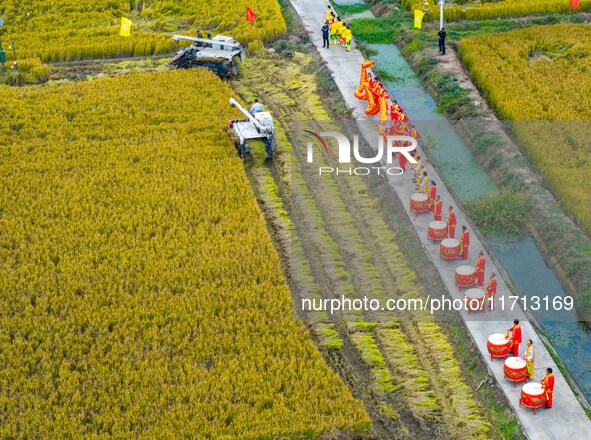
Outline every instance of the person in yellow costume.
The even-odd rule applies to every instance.
[[[346,26],[345,29],[343,36],[345,40],[345,44],[347,52],[350,52],[351,48],[352,36],[352,32],[349,26]]]
[[[329,25],[330,40],[332,44],[335,44],[336,38],[337,24],[337,20],[338,19],[334,18],[332,24]]]
[[[327,22],[328,23],[332,18],[332,10],[330,5],[328,5],[325,18]]]
[[[420,156],[415,149],[411,152],[411,156],[413,156],[416,162],[417,163],[411,164],[411,165],[413,169],[413,175],[414,173],[413,181],[416,182],[418,181],[420,169],[422,168],[422,162]]]
[[[422,3],[421,7],[422,11],[425,15],[428,15],[429,11],[429,1],[427,0],[423,0]]]
[[[419,189],[423,194],[427,195],[430,187],[430,180],[427,171],[423,171],[423,176],[421,180],[419,185]]]
[[[526,342],[526,348],[523,358],[526,362],[529,381],[534,379],[534,366],[535,358],[533,344],[531,339]]]
[[[341,39],[342,27],[342,23],[340,17],[337,16],[336,20],[333,25],[334,27],[334,33],[333,44],[338,44],[340,37]]]
[[[347,31],[348,26],[347,26],[346,22],[342,22],[341,29],[340,38],[340,42],[343,48],[346,47],[346,39],[345,39]]]

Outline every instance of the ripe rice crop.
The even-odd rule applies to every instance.
[[[39,57],[46,62],[76,59],[152,55],[172,52],[174,48],[172,33],[195,35],[197,30],[202,30],[204,37],[209,30],[214,34],[225,33],[244,43],[256,40],[268,40],[284,32],[286,28],[277,0],[239,0],[231,2],[196,0],[129,1],[121,0],[98,1],[90,0],[57,0],[24,3],[11,0],[0,0],[0,14],[5,20],[2,37],[5,42],[15,38],[18,58]],[[119,32],[121,16],[133,20],[132,37],[120,37]],[[247,22],[244,15],[248,4],[257,14],[256,23]],[[7,50],[7,55],[11,58],[13,53]]]
[[[523,16],[539,14],[562,13],[571,11],[569,0],[503,0],[495,2],[484,2],[468,0],[469,1],[463,1],[461,5],[456,2],[446,2],[444,9],[444,19],[449,21],[464,20],[478,20],[505,17]],[[438,2],[430,0],[430,14],[425,17],[426,20],[435,21],[439,20],[439,9]],[[402,4],[410,9],[420,9],[420,2],[416,0],[402,0]],[[591,11],[591,0],[581,0],[579,7],[576,11]]]
[[[121,76],[82,83],[2,90],[0,130],[0,434],[1,438],[153,437],[247,438],[314,437],[336,429],[368,431],[370,422],[362,406],[323,362],[301,322],[292,320],[291,297],[264,222],[226,129],[228,120],[240,116],[229,107],[230,89],[210,72],[202,69]],[[197,92],[176,94],[180,90]]]
[[[469,38],[460,42],[459,50],[476,83],[503,119],[514,120],[510,124],[523,150],[541,173],[550,188],[587,231],[591,234],[591,182],[588,178],[591,168],[590,156],[591,120],[591,78],[591,27],[583,25],[558,25],[533,27],[501,34]]]

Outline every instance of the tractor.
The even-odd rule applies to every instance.
[[[245,160],[250,156],[250,147],[246,141],[250,139],[259,139],[263,142],[265,149],[267,161],[272,160],[275,152],[275,133],[273,119],[269,112],[258,112],[253,115],[241,106],[235,99],[230,98],[230,106],[238,109],[247,119],[241,119],[231,120],[228,125],[228,128],[232,129],[238,138],[235,145],[241,158]]]
[[[171,63],[174,67],[181,68],[206,67],[221,78],[228,78],[238,75],[238,61],[242,61],[242,57],[243,49],[240,43],[230,37],[218,35],[210,39],[178,35],[174,35],[173,39],[176,45],[181,40],[192,41],[191,45],[178,50]]]

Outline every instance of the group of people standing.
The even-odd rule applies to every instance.
[[[443,203],[439,195],[437,195],[437,182],[430,180],[427,169],[423,166],[420,155],[415,149],[411,154],[417,163],[413,164],[414,172],[414,181],[416,184],[416,189],[428,196],[430,206],[430,210],[433,214],[434,221],[442,221],[443,213]],[[483,251],[479,251],[475,264],[475,270],[477,281],[479,286],[484,286],[486,262]],[[497,281],[495,272],[491,274],[487,284],[487,297],[490,310],[494,310],[494,298],[497,292]],[[468,253],[470,242],[470,234],[466,226],[463,224],[460,239],[460,252],[462,259],[468,259]],[[455,234],[457,223],[455,212],[453,206],[448,206],[448,215],[446,220],[448,231],[447,237],[455,240]],[[418,141],[421,137],[415,137]]]
[[[505,337],[509,339],[511,347],[511,352],[514,357],[519,357],[519,346],[522,342],[522,333],[519,320],[515,319],[512,326],[506,332]],[[552,408],[553,402],[554,377],[552,368],[547,368],[545,377],[540,381],[545,391],[546,404],[546,408]],[[526,361],[527,371],[527,380],[531,381],[534,380],[534,370],[535,356],[533,342],[530,338],[526,343],[526,348],[524,353],[521,357]]]
[[[442,207],[443,203],[437,192],[437,183],[431,180],[421,161],[420,156],[416,150],[411,153],[417,163],[413,164],[416,189],[427,196],[430,204],[430,210],[433,214],[434,221],[442,221]],[[513,327],[508,329],[505,337],[510,340],[511,352],[515,357],[519,357],[519,346],[522,342],[522,335],[519,320],[515,318]],[[534,366],[535,358],[533,342],[530,338],[526,344],[526,349],[521,357],[526,361],[528,380],[534,380]],[[540,381],[545,390],[546,404],[547,409],[552,407],[552,397],[554,386],[554,377],[552,368],[547,368],[546,376]],[[486,262],[483,251],[479,251],[475,264],[475,274],[479,286],[484,286]],[[487,296],[490,309],[494,311],[494,300],[497,290],[497,281],[495,273],[491,273],[487,286]],[[471,235],[464,224],[460,240],[460,252],[463,259],[467,259]],[[457,223],[455,212],[453,206],[448,206],[448,216],[446,221],[448,229],[448,238],[455,238],[455,231]]]
[[[323,38],[323,48],[329,49],[331,43],[334,45],[339,44],[349,52],[351,51],[352,33],[350,28],[346,23],[341,21],[341,18],[334,13],[329,5],[326,12],[325,19],[323,19],[323,25],[321,29]]]

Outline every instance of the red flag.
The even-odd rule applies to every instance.
[[[256,17],[255,13],[250,7],[246,7],[246,20],[249,22],[254,22],[256,21]]]
[[[580,3],[580,0],[570,0],[570,5],[571,7],[576,9],[576,7],[577,9]]]

